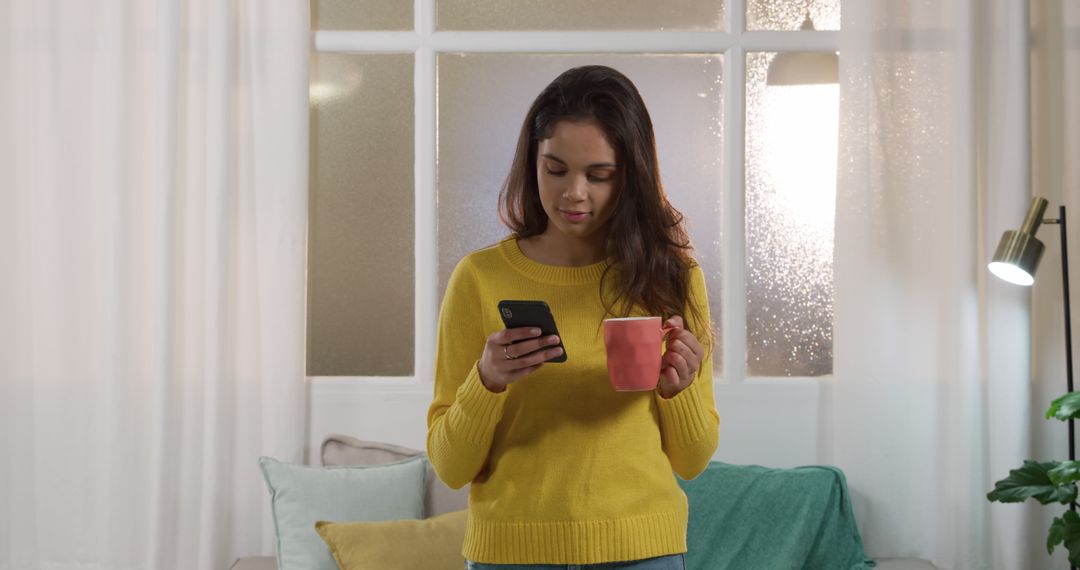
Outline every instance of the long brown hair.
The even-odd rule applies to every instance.
[[[605,252],[610,263],[601,282],[601,292],[609,277],[614,298],[603,298],[606,310],[613,316],[628,316],[635,306],[665,318],[691,310],[685,323],[705,343],[712,345],[713,335],[711,324],[689,301],[689,274],[693,264],[692,247],[683,223],[683,215],[669,203],[661,183],[652,121],[643,100],[633,83],[619,71],[606,66],[590,65],[567,70],[548,85],[534,100],[523,122],[510,172],[499,194],[500,218],[518,239],[541,235],[549,223],[539,196],[536,161],[540,142],[551,137],[556,124],[561,121],[596,121],[616,153],[618,190],[606,237]]]

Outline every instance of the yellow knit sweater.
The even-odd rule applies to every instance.
[[[693,385],[667,401],[654,392],[615,392],[607,376],[601,321],[605,316],[598,289],[605,262],[583,267],[560,267],[541,264],[524,256],[513,238],[464,257],[452,274],[440,313],[433,401],[428,412],[427,454],[440,478],[454,489],[471,483],[467,532],[463,552],[468,559],[485,563],[586,564],[647,558],[686,552],[687,501],[671,471],[689,480],[703,471],[717,447],[719,421],[712,392],[712,358],[707,356]],[[568,358],[566,363],[548,363],[498,394],[490,391],[481,383],[476,366],[488,335],[504,328],[496,306],[502,299],[545,300],[554,314]],[[691,301],[707,316],[705,285],[701,268],[694,266],[691,277]]]

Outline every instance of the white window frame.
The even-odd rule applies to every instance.
[[[414,54],[415,130],[415,339],[413,376],[309,376],[307,380],[318,383],[359,383],[367,393],[431,393],[438,309],[436,210],[436,59],[439,53],[477,52],[490,53],[676,53],[723,54],[724,161],[721,226],[724,237],[721,247],[722,278],[720,331],[723,351],[723,376],[714,379],[716,384],[739,384],[747,381],[745,202],[745,57],[748,52],[839,51],[840,33],[836,31],[744,31],[746,0],[727,0],[725,16],[726,31],[695,32],[597,31],[435,31],[436,0],[414,0],[414,31],[314,31],[313,50],[319,53],[386,53]],[[818,377],[753,377],[753,384],[803,382]]]

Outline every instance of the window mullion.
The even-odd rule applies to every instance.
[[[732,384],[745,381],[747,369],[746,317],[745,180],[745,51],[741,44],[745,25],[745,0],[730,0],[727,14],[728,30],[735,42],[725,53],[724,70],[724,165],[724,184],[721,227],[723,237],[721,302],[722,306],[721,335],[724,352],[723,359],[724,379]]]
[[[437,228],[437,197],[435,185],[436,159],[436,54],[430,40],[434,27],[435,11],[434,0],[415,0],[415,28],[419,45],[415,50],[414,68],[415,112],[415,230],[415,336],[414,375],[424,383],[432,383],[437,324],[438,304],[437,279],[423,277],[438,274]]]
[[[745,29],[746,0],[728,0],[725,17],[727,25],[727,31],[736,37],[740,37]]]
[[[419,36],[425,40],[431,36],[435,29],[435,21],[436,17],[435,0],[415,0],[414,9],[415,31]]]
[[[739,42],[745,51],[838,51],[840,32],[827,31],[813,32],[759,31],[736,34],[724,32],[612,32],[596,33],[566,32],[454,32],[363,31],[317,31],[313,33],[315,51],[320,52],[348,52],[399,53],[412,51],[425,44],[440,52],[606,53],[610,52],[651,53],[720,53]]]
[[[733,44],[731,35],[724,32],[655,32],[621,31],[588,32],[572,31],[447,31],[433,33],[432,41],[436,50],[442,52],[501,52],[534,53],[720,53]]]

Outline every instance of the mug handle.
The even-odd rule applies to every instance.
[[[668,326],[670,327],[661,327],[661,342],[664,354],[666,354],[667,350],[666,341],[669,334],[673,331],[679,330],[681,327]],[[662,361],[661,370],[665,369],[668,366],[666,362]]]

